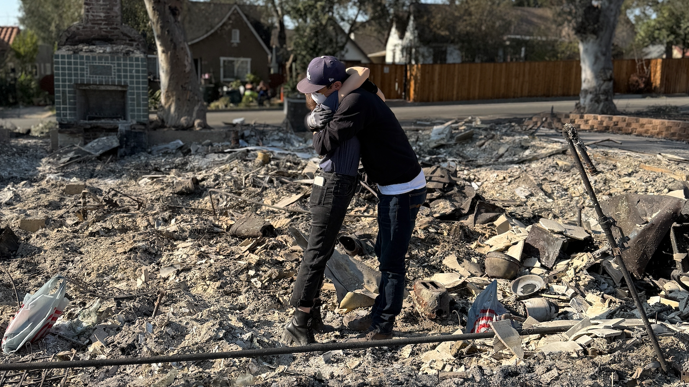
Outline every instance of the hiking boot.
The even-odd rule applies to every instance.
[[[295,315],[285,327],[283,333],[282,341],[286,344],[291,346],[295,345],[304,346],[309,344],[316,343],[312,326],[312,320],[310,314],[299,310],[295,311]]]
[[[380,327],[376,327],[361,335],[354,339],[348,341],[358,342],[367,341],[388,340],[393,338],[392,332],[386,333],[381,332]]]
[[[393,338],[393,334],[392,332],[386,333],[382,332],[379,327],[375,327],[374,329],[368,331],[365,337],[365,341],[386,340],[391,339]]]
[[[348,329],[356,331],[364,332],[368,331],[371,326],[372,322],[372,315],[369,313],[363,316],[359,314],[350,313],[344,317],[343,322],[344,326]]]

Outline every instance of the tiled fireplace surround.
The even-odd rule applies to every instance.
[[[55,100],[57,120],[61,123],[82,123],[86,121],[121,122],[148,122],[148,92],[146,58],[143,54],[132,54],[126,56],[92,53],[68,54],[61,50],[55,54]]]
[[[122,24],[121,9],[121,0],[84,0],[82,22],[73,25],[63,32],[58,42],[58,49],[54,56],[56,104],[56,115],[61,128],[68,129],[84,128],[93,131],[100,127],[106,130],[129,124],[148,122],[148,91],[145,42],[141,35],[130,27]]]

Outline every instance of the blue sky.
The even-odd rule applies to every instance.
[[[20,0],[0,0],[0,26],[18,25],[18,21]]]

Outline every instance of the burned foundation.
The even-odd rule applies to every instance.
[[[55,65],[56,114],[59,125],[58,147],[73,144],[85,144],[99,137],[117,135],[121,144],[128,143],[123,137],[131,137],[130,131],[134,124],[148,124],[148,89],[145,41],[133,28],[122,24],[120,0],[84,0],[83,22],[73,25],[62,33],[54,59]],[[145,142],[146,136],[135,136]]]

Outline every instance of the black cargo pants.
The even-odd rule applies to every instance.
[[[319,296],[323,281],[326,265],[333,253],[337,237],[343,222],[346,213],[358,183],[358,177],[320,171],[318,175],[324,179],[323,185],[316,185],[318,178],[315,179],[310,199],[310,208],[312,219],[307,248],[300,266],[290,303],[295,307],[313,307],[315,299]]]

